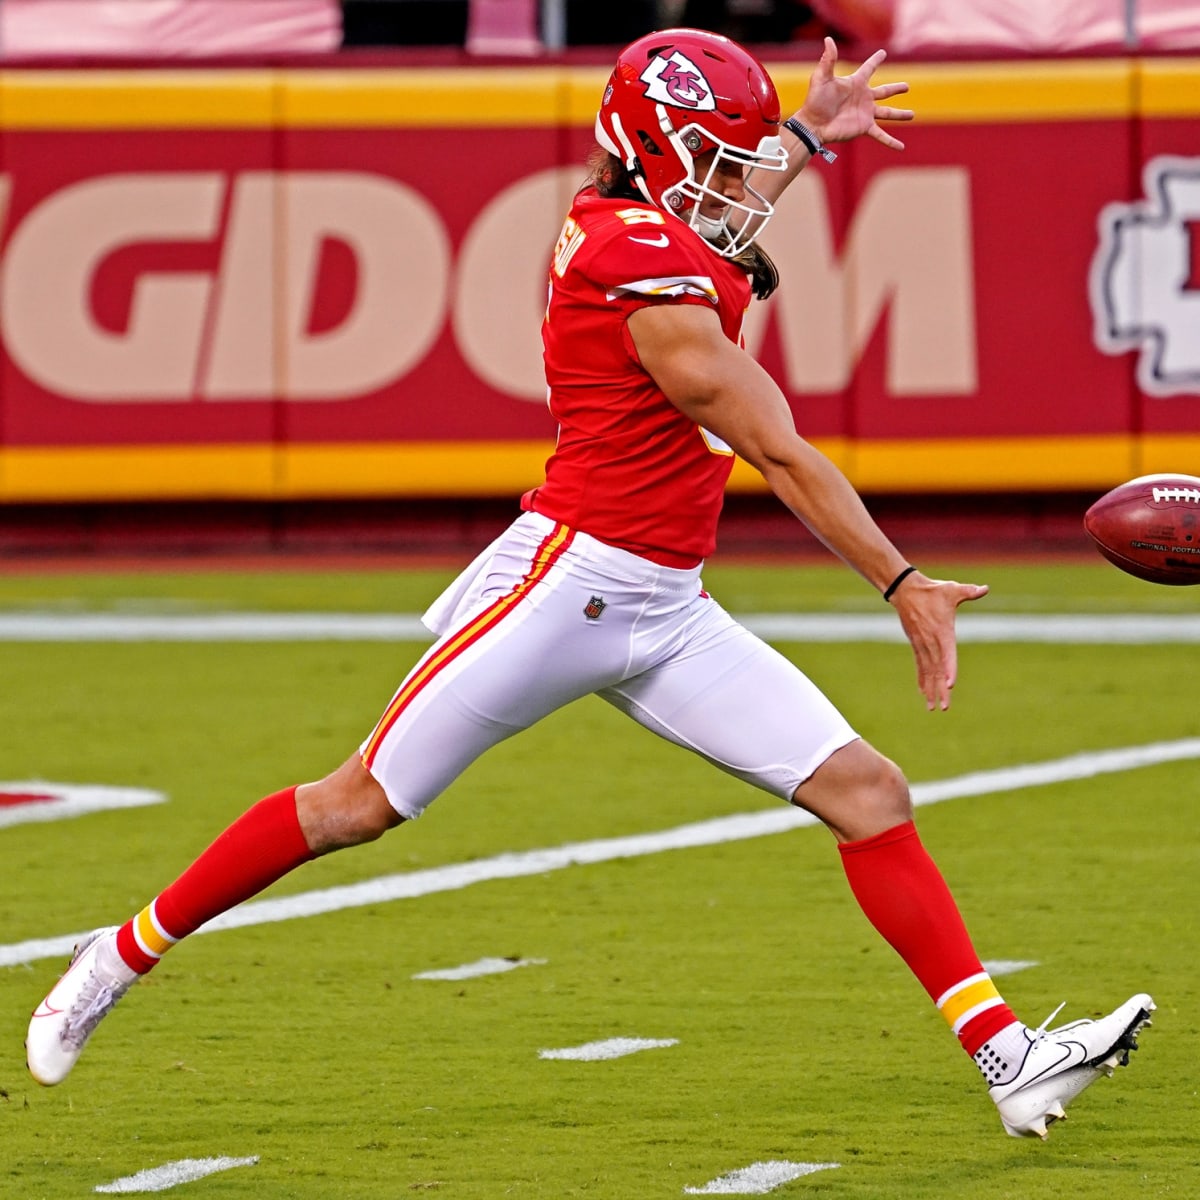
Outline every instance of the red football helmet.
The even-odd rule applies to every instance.
[[[762,64],[739,44],[715,33],[693,29],[669,29],[644,36],[621,52],[603,96],[594,130],[601,146],[621,159],[635,185],[650,203],[685,220],[726,257],[740,253],[760,235],[774,207],[747,183],[745,202],[731,201],[710,186],[719,164],[733,162],[749,168],[784,170],[788,157],[779,138],[781,111],[776,89]],[[701,217],[699,204],[707,197],[720,199],[727,206],[720,220]],[[716,153],[703,178],[696,178],[694,158],[716,148]]]

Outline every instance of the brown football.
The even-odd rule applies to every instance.
[[[1124,571],[1143,580],[1168,585],[1200,585],[1200,477],[1177,474],[1155,474],[1137,478],[1116,487],[1094,502],[1084,516],[1084,527],[1104,557]]]

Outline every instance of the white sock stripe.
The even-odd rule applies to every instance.
[[[149,907],[149,918],[159,936],[172,945],[176,944],[180,939],[171,935],[166,931],[158,918],[156,909],[157,899],[155,899]]]
[[[140,934],[138,927],[138,923],[135,919],[132,925],[133,936],[138,947],[147,957],[156,960],[161,959],[161,954],[147,945]]]
[[[1004,1003],[1003,999],[997,996],[986,1000],[966,1011],[952,1027],[953,1032],[957,1036],[968,1022],[988,1010]]]
[[[988,972],[984,971],[968,977],[960,981],[941,995],[934,1004],[940,1011],[948,1001],[959,992],[966,988],[990,978]]]

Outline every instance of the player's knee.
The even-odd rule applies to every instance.
[[[876,761],[868,779],[864,780],[863,795],[864,816],[881,831],[912,819],[913,811],[910,791],[905,775],[897,764],[882,755],[876,754]]]
[[[324,779],[297,788],[297,811],[306,840],[315,854],[321,855],[335,850],[376,840],[389,829],[400,823],[402,819],[391,806],[381,786],[355,758]]]
[[[840,841],[853,841],[873,836],[912,819],[911,797],[905,776],[897,765],[863,741],[855,741],[835,753],[798,790],[792,801],[818,816]]]

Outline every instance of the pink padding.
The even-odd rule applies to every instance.
[[[472,53],[506,55],[533,55],[541,49],[537,28],[537,0],[469,0],[466,49]]]
[[[1126,45],[1126,0],[1071,0],[1055,4],[1042,0],[813,0],[816,13],[846,35],[874,45],[883,44],[895,55],[952,53],[958,58],[976,52],[994,54],[1012,51],[1052,54],[1083,51],[1106,52],[1200,49],[1200,7],[1192,0],[1136,0],[1133,45]]]
[[[0,57],[92,56],[199,57],[243,54],[324,52],[340,48],[343,37],[340,0],[0,0]]]

